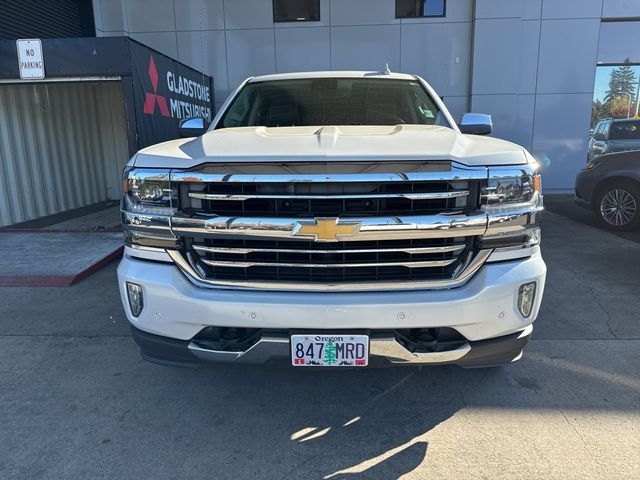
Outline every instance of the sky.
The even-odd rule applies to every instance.
[[[594,101],[597,100],[603,101],[605,95],[608,88],[609,81],[612,70],[618,67],[601,66],[603,67],[597,67],[596,72],[596,76],[594,94]],[[640,78],[640,66],[631,66],[637,78]]]

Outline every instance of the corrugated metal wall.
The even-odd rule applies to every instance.
[[[120,197],[121,171],[128,158],[122,95],[120,82],[97,82],[8,84],[0,84],[0,227]]]
[[[82,37],[95,36],[95,32],[93,8],[91,0],[0,0],[0,38],[12,39],[21,38],[43,38]]]

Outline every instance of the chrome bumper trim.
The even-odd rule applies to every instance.
[[[446,351],[422,353],[409,351],[393,337],[373,339],[370,342],[370,355],[385,357],[390,363],[401,364],[406,363],[429,364],[451,362],[459,360],[467,354],[471,350],[471,346],[467,343],[454,350]]]
[[[480,250],[475,256],[470,253],[451,279],[436,281],[414,281],[364,282],[337,283],[333,284],[284,282],[205,279],[200,276],[185,257],[179,252],[175,250],[166,250],[174,262],[191,281],[198,286],[213,288],[252,289],[282,291],[382,291],[426,289],[445,289],[458,287],[467,282],[481,267],[492,253],[492,249]]]
[[[124,250],[125,257],[126,256],[144,260],[149,260],[171,264],[172,260],[165,249],[161,248],[141,246],[139,245],[132,244],[130,245],[125,245]]]
[[[205,361],[249,363],[264,363],[275,357],[290,357],[290,344],[289,337],[264,336],[246,351],[239,352],[212,350],[204,348],[193,342],[189,342],[188,349],[199,358]],[[449,351],[422,353],[414,353],[409,351],[392,337],[370,338],[370,357],[383,357],[392,364],[433,364],[454,362],[461,359],[471,351],[471,346],[467,343],[456,349]]]
[[[143,232],[155,232],[163,234],[172,234],[170,225],[171,217],[167,215],[160,215],[147,213],[143,213],[121,210],[123,226],[127,230]]]
[[[492,212],[488,213],[487,230],[485,235],[489,236],[494,235],[501,235],[507,233],[515,233],[524,231],[530,228],[533,224],[537,224],[540,215],[544,208],[541,204],[516,210],[510,210],[502,212]]]
[[[287,356],[289,352],[289,337],[275,337],[263,336],[260,340],[250,347],[248,350],[239,352],[211,350],[202,347],[191,341],[188,346],[189,350],[195,355],[205,361],[231,362],[252,363],[264,363],[273,357],[283,356]]]
[[[521,331],[517,338],[520,339],[524,338],[532,334],[533,330],[533,324],[529,324],[525,329]]]

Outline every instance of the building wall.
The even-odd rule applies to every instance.
[[[53,83],[0,84],[0,138],[5,139],[0,144],[0,227],[112,199],[119,199],[121,195],[121,171],[128,158],[120,82],[79,82],[73,83],[51,82]]]
[[[467,110],[472,8],[472,0],[449,0],[446,18],[395,19],[395,4],[393,0],[321,0],[321,22],[273,23],[272,0],[157,0],[93,0],[97,36],[120,35],[125,34],[189,65],[215,77],[215,93],[217,106],[221,105],[229,91],[247,77],[269,73],[308,70],[383,70],[386,63],[393,71],[409,71],[426,77],[446,100],[456,115]]]
[[[493,114],[495,126],[494,136],[514,141],[531,150],[545,167],[544,185],[547,192],[572,190],[575,174],[585,163],[596,62],[618,63],[630,58],[640,63],[640,44],[632,41],[640,31],[640,22],[609,22],[605,20],[640,18],[640,0],[448,0],[445,18],[395,19],[394,0],[321,0],[321,22],[273,23],[271,0],[93,0],[97,35],[128,35],[214,77],[217,107],[221,104],[229,91],[248,76],[287,71],[356,69],[381,70],[387,62],[392,70],[419,74],[432,84],[444,98],[455,117],[468,110]]]
[[[544,185],[546,191],[572,189],[575,174],[585,163],[595,74],[599,32],[603,4],[603,0],[528,0],[519,2],[487,0],[478,0],[476,8],[473,83],[471,109],[491,113],[495,122],[495,136],[511,140],[528,148],[545,166]]]

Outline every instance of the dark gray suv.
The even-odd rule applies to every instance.
[[[589,161],[600,155],[622,151],[635,150],[640,150],[640,119],[613,119],[609,118],[600,121],[596,126],[590,136],[587,159]]]
[[[580,203],[591,208],[602,225],[613,230],[629,230],[640,227],[640,150],[607,154],[598,156],[588,162],[586,168],[577,174],[575,190],[576,200]]]

